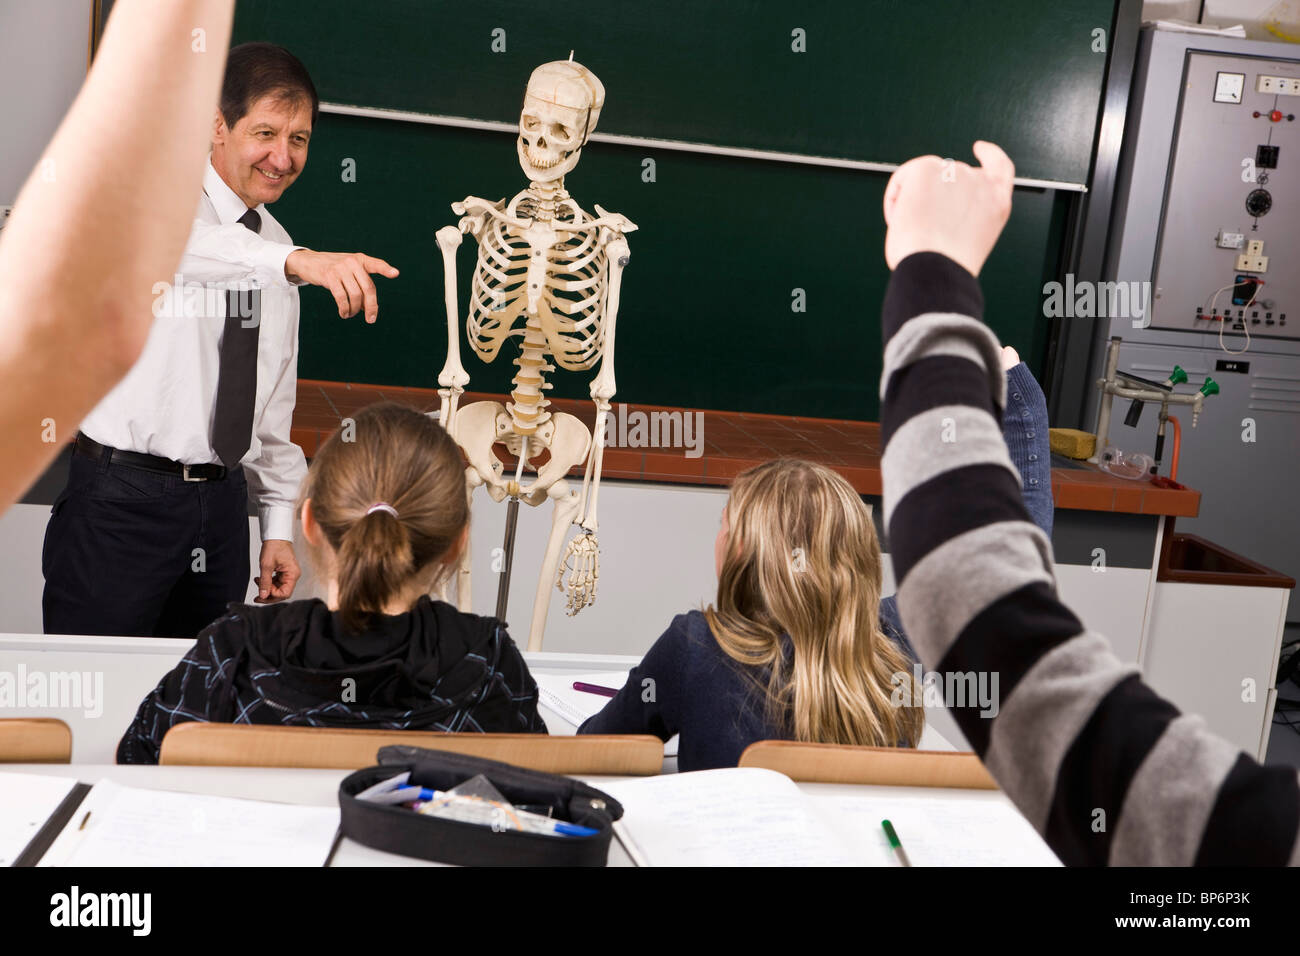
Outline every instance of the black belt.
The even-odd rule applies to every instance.
[[[106,451],[111,452],[110,462],[126,465],[155,473],[180,476],[186,481],[223,480],[227,475],[227,467],[217,464],[185,464],[158,456],[111,448],[100,444],[79,432],[76,439],[75,453],[97,460],[101,459]]]

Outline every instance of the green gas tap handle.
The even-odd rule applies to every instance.
[[[1166,380],[1166,384],[1171,386],[1187,382],[1188,376],[1185,370],[1180,365],[1174,365],[1171,376]]]
[[[1204,385],[1198,390],[1201,394],[1207,397],[1219,393],[1220,389],[1219,384],[1207,375]]]

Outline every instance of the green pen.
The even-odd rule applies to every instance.
[[[882,826],[887,836],[891,848],[894,852],[902,866],[906,867],[910,867],[911,863],[891,822],[887,819],[882,821]]]

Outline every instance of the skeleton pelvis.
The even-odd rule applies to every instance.
[[[546,450],[550,458],[540,465],[533,480],[515,484],[513,472],[494,451],[494,446],[502,446],[517,459],[525,447],[524,438],[514,432],[509,413],[502,404],[495,402],[477,402],[458,409],[454,424],[454,437],[466,455],[469,464],[483,480],[492,499],[499,502],[514,494],[529,505],[534,507],[544,501],[551,486],[575,467],[585,462],[591,445],[591,434],[581,420],[566,413],[556,412],[526,440],[527,461],[534,464]]]

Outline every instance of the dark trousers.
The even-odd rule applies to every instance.
[[[219,480],[187,482],[179,475],[166,475],[108,461],[108,452],[96,460],[77,453],[72,455],[68,483],[53,505],[42,553],[44,629],[46,633],[140,636],[192,637],[226,612],[227,602],[244,602],[250,580],[247,484],[242,468]]]

